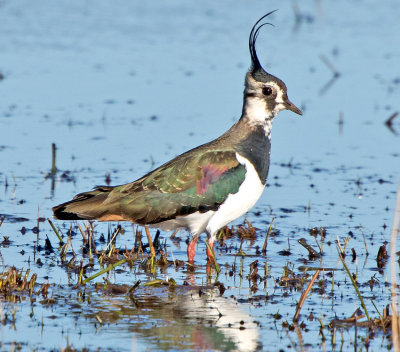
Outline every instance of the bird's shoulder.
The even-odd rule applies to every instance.
[[[185,191],[194,187],[197,194],[201,194],[208,190],[211,185],[217,183],[219,179],[244,175],[245,169],[244,165],[240,164],[236,156],[236,150],[227,147],[215,146],[209,144],[200,146],[180,155],[157,168],[134,182],[121,186],[120,192],[135,192],[156,190],[165,193],[172,193]]]

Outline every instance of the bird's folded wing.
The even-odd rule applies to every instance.
[[[246,171],[245,166],[239,163],[234,151],[217,150],[194,154],[183,154],[171,162],[167,163],[140,179],[131,183],[117,187],[110,194],[106,202],[125,218],[144,224],[152,224],[197,212],[204,212],[217,209],[229,195],[238,192],[240,186],[245,178]]]

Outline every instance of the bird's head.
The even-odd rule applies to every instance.
[[[244,99],[243,114],[247,116],[253,123],[260,124],[265,124],[266,121],[271,120],[281,110],[290,110],[302,116],[301,110],[294,105],[289,99],[287,95],[287,87],[283,81],[265,71],[261,65],[257,55],[255,46],[258,35],[261,28],[269,23],[261,22],[275,10],[261,17],[255,24],[250,32],[249,41],[249,48],[251,59],[251,66],[246,76],[245,82]]]

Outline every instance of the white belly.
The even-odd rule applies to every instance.
[[[204,213],[196,212],[189,215],[178,217],[177,218],[152,225],[149,226],[153,227],[157,227],[165,231],[171,231],[171,230],[184,228],[188,229],[193,236],[198,236],[205,231],[210,219],[216,212],[211,210]]]

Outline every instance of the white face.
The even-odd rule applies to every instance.
[[[261,125],[264,127],[266,134],[269,134],[274,116],[282,110],[286,109],[285,101],[286,93],[278,84],[272,81],[266,83],[256,81],[251,75],[247,75],[246,80],[244,110],[244,112],[248,118],[250,125]]]
[[[286,108],[284,97],[287,94],[274,82],[269,83],[265,84],[264,89],[268,87],[272,89],[272,90],[276,92],[275,103],[276,104],[273,110],[273,114],[274,116]]]
[[[250,125],[257,126],[263,126],[265,130],[266,134],[268,134],[270,130],[274,116],[284,109],[290,110],[302,116],[301,110],[291,103],[287,96],[287,89],[285,84],[280,79],[266,73],[264,79],[256,80],[249,71],[246,76],[245,84],[243,112]]]

